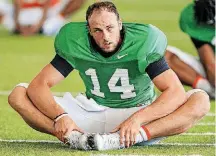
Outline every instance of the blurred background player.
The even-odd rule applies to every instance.
[[[199,88],[205,90],[210,96],[210,97],[215,99],[215,0],[195,0],[194,2],[185,7],[181,13],[180,20],[179,24],[182,31],[188,34],[196,48],[199,56],[199,59],[187,53],[182,51],[176,47],[168,46],[166,53],[166,58],[170,67],[176,72],[180,80],[185,84],[190,86],[194,88]]]
[[[51,35],[55,35],[59,30],[66,22],[66,18],[69,16],[81,7],[85,0],[14,0],[12,4],[6,1],[1,1],[0,4],[0,23],[7,29],[11,32],[22,35],[27,36],[28,36],[40,33],[46,35],[50,36]]]

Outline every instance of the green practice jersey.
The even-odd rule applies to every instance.
[[[104,57],[92,47],[86,23],[82,22],[77,23],[69,23],[62,28],[56,38],[55,43],[55,47],[56,53],[66,60],[69,63],[77,70],[78,70],[81,77],[84,82],[86,89],[86,94],[88,98],[93,98],[98,104],[114,108],[125,108],[134,107],[141,104],[146,105],[151,103],[155,99],[154,85],[145,71],[147,66],[163,57],[166,48],[167,42],[166,36],[157,28],[151,25],[128,23],[123,24],[125,34],[123,42],[119,50],[111,56],[107,58]]]
[[[209,42],[214,48],[215,46],[215,27],[210,25],[204,24],[200,24],[198,25],[194,16],[194,11],[193,6],[194,8],[194,3],[190,3],[187,7],[185,7],[181,13],[180,20],[179,22],[181,30],[186,33],[191,37],[201,41]]]

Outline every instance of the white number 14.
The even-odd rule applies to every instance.
[[[135,97],[136,95],[136,93],[132,91],[134,91],[134,85],[130,85],[129,82],[128,70],[126,69],[116,69],[116,70],[110,79],[108,83],[108,85],[110,92],[122,92],[121,97],[121,99],[125,99]],[[93,90],[91,90],[91,93],[97,96],[105,98],[105,97],[104,93],[100,91],[100,86],[96,72],[96,70],[91,68],[85,72],[86,75],[91,76],[91,78],[93,85]],[[116,85],[120,78],[121,86],[118,86]]]

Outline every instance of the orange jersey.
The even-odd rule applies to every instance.
[[[46,4],[44,3],[48,0],[21,0],[22,2],[22,3],[21,7],[24,8],[29,8],[38,7],[42,7]],[[50,0],[50,7],[54,6],[55,5],[61,1],[59,0]]]

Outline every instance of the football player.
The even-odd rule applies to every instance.
[[[2,23],[5,28],[12,32],[26,36],[35,35],[33,34],[38,34],[38,33],[50,36],[51,35],[55,35],[59,30],[66,22],[66,18],[76,11],[76,10],[80,8],[85,0],[29,0],[14,0],[12,4],[2,1],[0,3],[0,23]]]
[[[211,98],[215,99],[215,42],[216,44],[215,35],[215,0],[195,0],[194,2],[185,7],[181,13],[180,22],[180,27],[182,31],[188,34],[196,48],[199,56],[199,59],[182,51],[176,47],[168,46],[166,53],[166,59],[169,65],[176,73],[181,81],[185,84],[190,86],[194,88],[199,88],[205,90],[209,94]]]
[[[192,90],[186,93],[178,78],[175,74],[168,66],[164,58],[164,54],[167,43],[167,39],[163,32],[153,25],[132,23],[122,23],[118,11],[113,3],[104,1],[92,4],[87,10],[86,15],[86,22],[70,23],[63,27],[58,34],[55,40],[55,48],[56,54],[53,60],[47,65],[42,70],[32,81],[29,85],[25,83],[18,84],[9,96],[8,100],[10,105],[17,111],[30,126],[39,131],[47,133],[57,137],[61,142],[69,143],[72,148],[101,150],[125,148],[134,145],[142,145],[153,144],[165,137],[185,132],[190,128],[209,111],[210,104],[208,95],[202,90]],[[79,94],[74,98],[70,93],[66,93],[63,97],[53,97],[49,89],[67,77],[69,73],[77,69],[86,87],[85,95]],[[162,93],[158,97],[154,90],[154,84]]]

